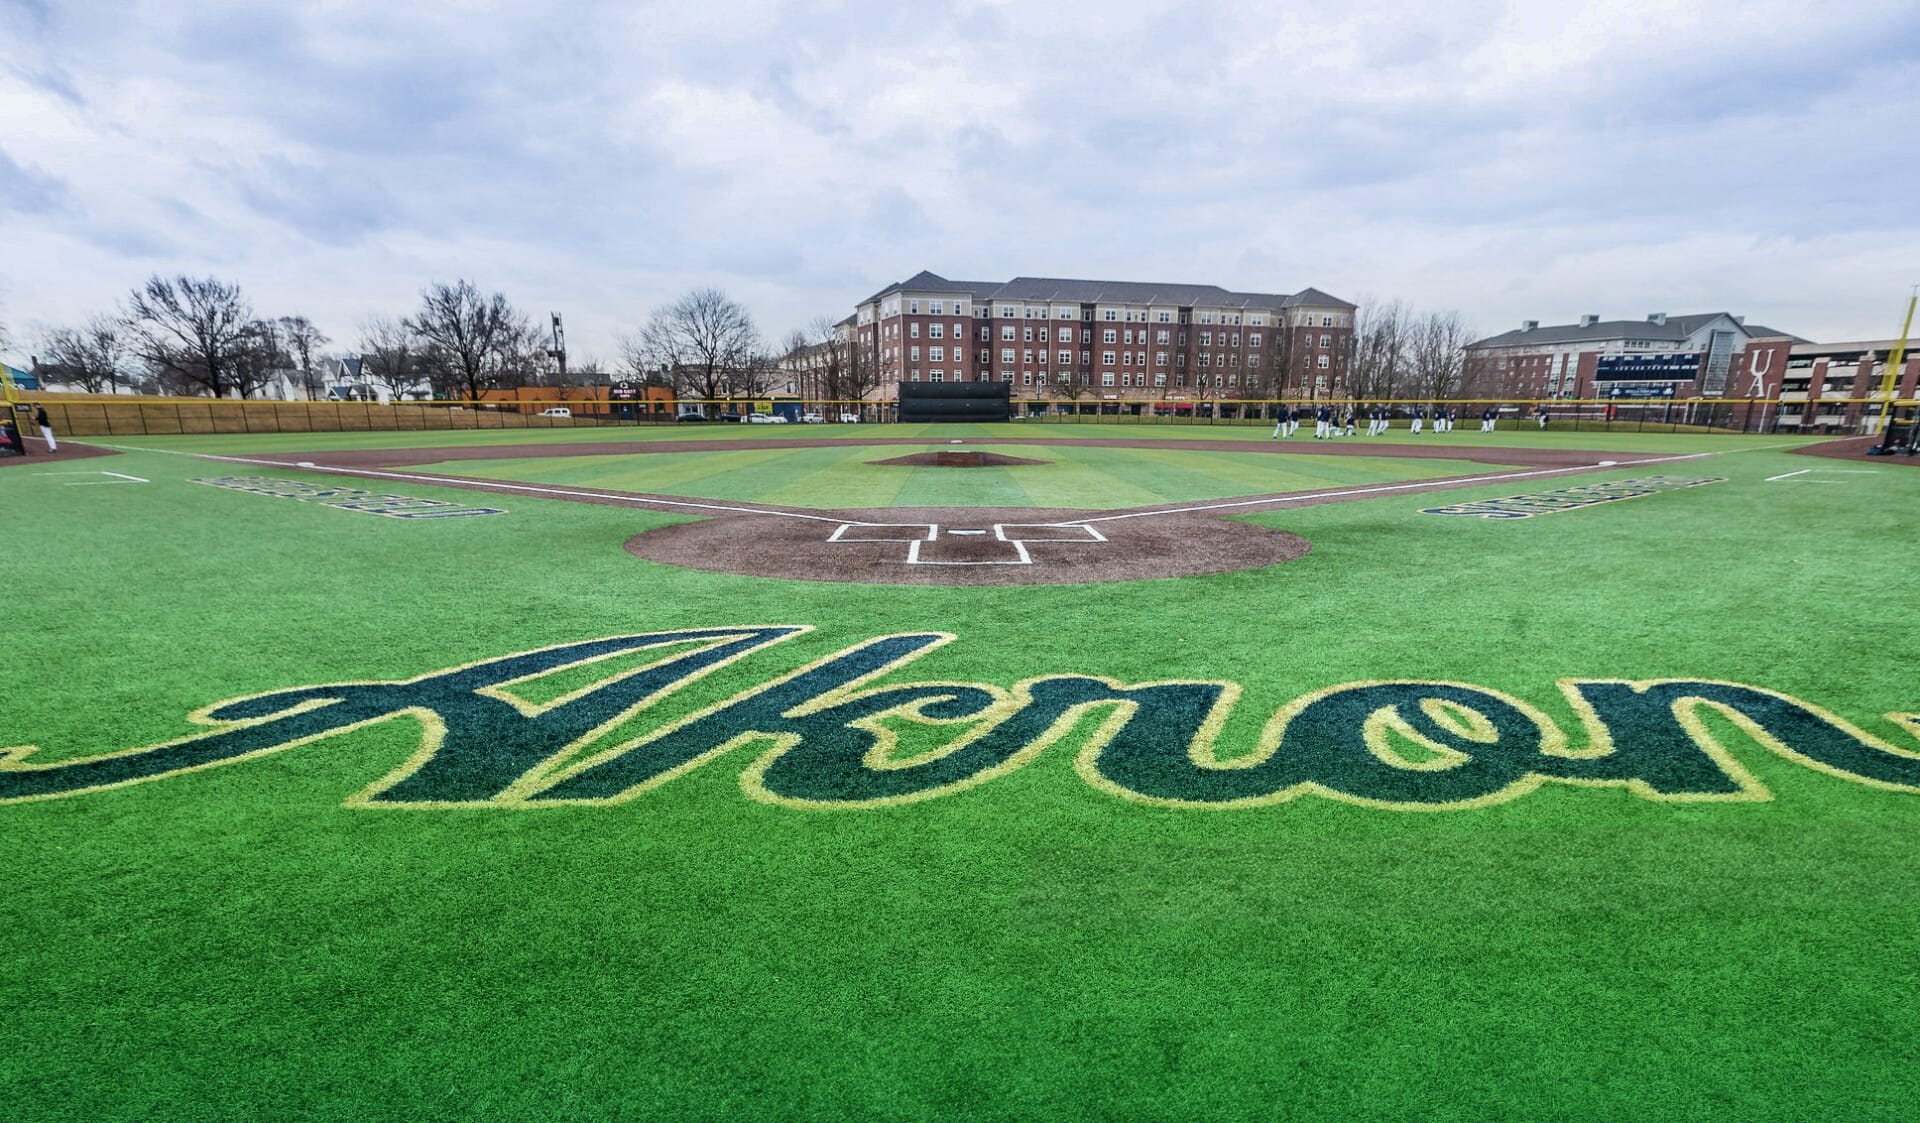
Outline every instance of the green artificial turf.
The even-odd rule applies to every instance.
[[[511,460],[461,460],[418,466],[423,470],[487,478],[832,509],[939,505],[1103,509],[1488,472],[1489,468],[1472,461],[1203,452],[1171,446],[1148,449],[1062,445],[1009,447],[1005,453],[1044,463],[967,469],[881,465],[875,463],[944,447],[930,442],[925,448],[827,445],[794,449],[720,449],[715,451]]]
[[[833,444],[858,444],[876,439],[924,439],[938,443],[982,437],[1014,438],[1055,443],[1119,440],[1179,443],[1220,441],[1271,442],[1270,424],[1094,421],[1028,421],[994,424],[912,424],[782,425],[703,424],[403,431],[114,436],[87,439],[107,447],[237,455],[309,450],[489,447],[534,444],[579,444],[698,441],[725,444],[775,440],[802,440]],[[1388,443],[1470,448],[1493,447],[1608,449],[1624,452],[1687,453],[1742,448],[1785,448],[1811,443],[1813,437],[1624,428],[1611,432],[1511,425],[1485,435],[1476,430],[1411,435],[1403,422],[1382,437],[1338,438],[1349,444]],[[1291,438],[1293,444],[1312,447],[1311,424]]]
[[[388,809],[345,805],[419,748],[419,725],[405,718],[253,760],[72,798],[0,806],[8,860],[0,906],[0,1101],[16,1119],[1033,1118],[1896,1118],[1912,1111],[1920,1030],[1920,794],[1867,787],[1777,757],[1709,718],[1774,799],[1747,803],[1657,803],[1622,789],[1556,785],[1471,811],[1393,812],[1313,796],[1239,811],[1146,806],[1089,786],[1073,765],[1095,717],[1018,769],[955,795],[868,810],[808,810],[747,799],[739,776],[762,748],[735,750],[624,804],[512,809]],[[1222,753],[1245,753],[1275,709],[1339,682],[1422,679],[1470,683],[1525,700],[1579,738],[1556,678],[1698,678],[1757,684],[1807,700],[1893,740],[1887,713],[1920,710],[1911,563],[1920,469],[1747,450],[1656,469],[1728,481],[1519,521],[1441,518],[1419,508],[1647,474],[1648,468],[1263,513],[1248,520],[1305,535],[1311,554],[1265,571],[1118,585],[936,589],[774,581],[659,567],[622,552],[625,538],[678,516],[513,496],[487,499],[506,515],[413,522],[203,486],[189,479],[241,473],[328,482],[329,477],[142,452],[57,466],[141,476],[147,484],[3,469],[12,645],[0,745],[38,744],[40,760],[78,759],[194,734],[184,715],[228,698],[310,684],[405,678],[535,648],[627,633],[745,624],[813,624],[815,631],[747,657],[631,722],[630,737],[875,636],[931,629],[958,637],[882,681],[996,684],[1054,673],[1239,683]],[[1209,453],[1060,450],[1113,503],[1166,463],[1184,490]],[[470,506],[473,491],[355,483]],[[535,703],[578,685],[578,676],[523,688]],[[713,467],[773,472],[736,449]],[[947,502],[929,485],[902,502]]]

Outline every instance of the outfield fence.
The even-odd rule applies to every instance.
[[[44,407],[57,434],[72,437],[255,433],[590,428],[616,426],[675,426],[693,422],[888,423],[896,418],[896,402],[763,399],[697,403],[563,399],[487,402],[256,401],[62,394],[20,397],[16,410]],[[1496,411],[1496,429],[1540,428],[1539,411],[1544,407],[1547,429],[1582,431],[1774,433],[1845,436],[1878,434],[1888,410],[1914,407],[1912,399],[1817,399],[1586,400],[1454,399],[1435,401],[1102,399],[1015,399],[1014,418],[1021,423],[1272,427],[1290,408],[1300,410],[1303,428],[1311,429],[1318,409],[1330,409],[1339,424],[1351,407],[1363,432],[1371,409],[1386,408],[1392,429],[1406,430],[1421,409],[1430,430],[1435,410],[1454,410],[1456,431],[1477,429],[1487,408]],[[15,413],[24,430],[31,433],[30,413]]]

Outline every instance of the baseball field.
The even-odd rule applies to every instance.
[[[1910,1118],[1920,1087],[1920,624],[1913,564],[1920,467],[1755,434],[1510,432],[1274,441],[1263,428],[1016,425],[759,426],[106,438],[1,465],[9,653],[0,709],[0,1100],[9,1119]]]

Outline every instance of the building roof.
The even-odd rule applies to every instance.
[[[896,291],[964,293],[978,298],[984,296],[1001,287],[1000,282],[980,282],[952,281],[924,270],[905,280],[886,286],[859,303],[870,303]]]
[[[1231,308],[1279,308],[1299,305],[1352,309],[1357,306],[1309,287],[1294,295],[1233,292],[1214,285],[1034,277],[1017,277],[1006,283],[951,281],[925,270],[904,281],[889,285],[860,303],[870,303],[894,292],[938,293],[965,293],[977,300],[1028,300],[1038,302],[1111,303],[1158,305],[1194,305]]]
[[[1545,325],[1529,329],[1516,329],[1466,344],[1469,349],[1526,345],[1543,345],[1630,339],[1646,340],[1653,344],[1669,343],[1678,344],[1712,321],[1722,317],[1739,321],[1725,311],[1667,316],[1664,324],[1645,319],[1635,320],[1604,320],[1585,325],[1575,324]],[[1742,325],[1741,330],[1749,337],[1782,336],[1798,340],[1791,334],[1756,325]]]

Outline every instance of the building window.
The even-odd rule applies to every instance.
[[[1110,370],[1102,373],[1101,385],[1105,387],[1111,387],[1115,385],[1115,375]]]
[[[1025,308],[1025,318],[1031,319],[1035,317],[1035,311],[1033,307],[1029,306]]]
[[[1161,330],[1156,333],[1155,343],[1164,346],[1168,344],[1170,339],[1170,333],[1165,330]]]
[[[1106,321],[1112,321],[1116,320],[1117,316],[1116,310],[1110,309],[1106,309],[1103,313],[1103,319]]]
[[[1083,349],[1080,353],[1080,361],[1082,365],[1091,364],[1091,352]]]
[[[1260,364],[1258,355],[1249,355],[1247,365],[1251,368],[1257,368]]]
[[[1044,387],[1048,381],[1048,372],[1044,370],[1037,372],[1035,383],[1038,386]]]
[[[1013,318],[1015,315],[1015,308],[1011,305],[1002,305],[1000,309],[1002,318]]]
[[[1073,310],[1064,307],[1057,310],[1057,318],[1065,320],[1074,318]]]
[[[1264,326],[1264,315],[1255,313],[1249,316],[1248,322],[1252,326]]]
[[[929,334],[930,338],[938,339],[943,338],[944,332],[944,325],[940,323],[936,322],[929,325]]]
[[[909,357],[910,361],[918,361],[920,358],[920,348],[916,346],[909,347]]]
[[[1028,386],[1033,385],[1033,374],[1030,370],[1022,373],[1022,384]]]
[[[986,326],[982,326],[979,331],[979,338],[981,342],[988,342],[991,338],[991,329]]]
[[[1016,329],[1010,325],[1003,325],[1002,332],[1002,340],[1008,342],[1016,340]]]
[[[1122,353],[1122,361],[1124,366],[1131,366],[1133,361],[1133,352],[1127,351]]]
[[[1212,345],[1212,332],[1199,332],[1199,345],[1205,347]]]
[[[1176,353],[1175,360],[1176,367],[1185,367],[1187,363],[1187,357],[1185,353]],[[1184,385],[1184,381],[1180,384]]]
[[[1166,311],[1161,311],[1157,313],[1157,321],[1160,323],[1170,323],[1172,314]]]
[[[1010,348],[1002,349],[1001,356],[1002,365],[1009,365],[1015,363],[1015,350]]]
[[[1166,367],[1168,364],[1168,353],[1163,351],[1156,352],[1156,357],[1155,365],[1158,367]]]
[[[1332,327],[1334,321],[1332,315],[1325,315],[1322,317],[1321,326]]]
[[[1324,334],[1320,336],[1319,345],[1323,348],[1327,348],[1331,346],[1331,337]]]
[[[918,314],[919,310],[919,301],[916,299],[908,301],[908,308],[909,314]]]
[[[920,372],[917,367],[910,371],[910,381],[917,382],[921,381]]]
[[[1257,348],[1261,346],[1262,338],[1261,333],[1249,333],[1249,347]]]
[[[1058,362],[1063,365],[1071,365],[1071,351],[1067,350],[1061,350],[1057,352]]]
[[[933,382],[944,382],[944,371],[941,369],[935,369],[930,372],[930,380]]]
[[[940,346],[934,346],[929,348],[929,361],[944,361],[945,353],[945,348]]]
[[[985,365],[990,362],[990,349],[981,349],[978,354],[978,360],[980,364]]]
[[[918,322],[914,322],[909,325],[909,336],[913,338],[918,338],[920,334],[920,326]]]
[[[1041,327],[1038,331],[1038,338],[1039,342],[1044,343],[1048,342],[1049,337],[1047,328]]]
[[[1317,368],[1323,370],[1328,369],[1330,365],[1329,357],[1323,354],[1317,357]]]
[[[1031,365],[1034,361],[1034,352],[1031,348],[1024,351],[1024,362]]]
[[[1111,328],[1103,330],[1103,343],[1112,344],[1117,342],[1118,334],[1116,330]]]
[[[1106,366],[1113,366],[1116,360],[1115,352],[1111,351],[1102,351],[1102,364]]]

